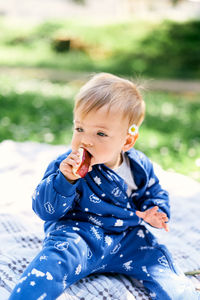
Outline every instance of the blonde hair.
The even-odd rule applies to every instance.
[[[142,122],[144,118],[145,110],[145,104],[141,95],[137,87],[134,83],[129,80],[121,78],[117,76],[107,73],[99,73],[91,78],[80,90],[76,97],[74,111],[80,109],[83,116],[87,114],[93,110],[97,110],[103,106],[108,104],[108,110],[112,107],[118,108],[121,113],[123,117],[129,119],[129,125],[135,123],[138,127]]]

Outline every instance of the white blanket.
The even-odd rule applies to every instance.
[[[63,152],[67,151],[68,147],[64,146],[52,146],[45,144],[31,143],[33,142],[18,143],[11,141],[5,141],[0,144],[0,232],[1,236],[0,253],[0,300],[6,300],[27,264],[31,261],[41,248],[43,236],[43,222],[34,213],[31,208],[31,196],[36,186],[40,180],[49,162]],[[159,239],[159,240],[167,245],[173,256],[175,261],[180,265],[185,272],[200,269],[200,220],[199,216],[200,208],[200,184],[185,176],[175,173],[163,171],[158,165],[154,164],[155,169],[163,187],[169,191],[171,202],[171,210],[172,214],[170,224],[170,232],[167,233],[162,230],[149,228]],[[117,300],[148,299],[144,292],[136,286],[140,284],[133,279],[125,276],[114,274],[104,274],[98,276],[94,275],[80,281],[67,289],[59,299],[74,300],[80,299],[95,300],[101,300],[106,299]]]

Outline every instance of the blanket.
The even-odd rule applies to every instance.
[[[10,292],[29,263],[40,250],[42,246],[42,241],[44,237],[43,230],[43,221],[38,218],[31,209],[31,197],[34,190],[44,173],[49,162],[60,154],[67,151],[68,147],[63,145],[55,146],[30,142],[19,143],[7,140],[0,143],[0,232],[1,236],[0,253],[0,299],[4,300],[8,299]],[[176,263],[180,265],[185,273],[200,269],[200,221],[199,217],[200,199],[200,184],[185,176],[176,173],[164,171],[160,166],[154,164],[155,171],[159,178],[163,188],[167,189],[170,195],[171,207],[170,233],[148,227],[158,238],[160,243],[165,243],[171,252]],[[76,300],[80,299],[95,300],[101,300],[105,299],[116,300],[131,300],[136,299],[141,300],[149,299],[141,284],[136,280],[127,276],[116,274],[103,274],[99,275],[92,275],[81,280],[67,289],[59,298],[59,300]],[[189,277],[199,290],[200,287],[198,275]]]

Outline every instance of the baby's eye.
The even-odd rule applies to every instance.
[[[107,135],[106,134],[102,132],[99,132],[96,134],[102,137],[106,137]]]
[[[78,127],[74,129],[78,132],[83,132],[83,129],[79,127]]]

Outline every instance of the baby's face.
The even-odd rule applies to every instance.
[[[80,109],[75,111],[74,118],[74,131],[71,145],[73,150],[77,150],[80,146],[84,148],[92,155],[91,165],[100,164],[104,163],[106,165],[111,168],[114,168],[118,166],[120,161],[121,152],[126,141],[128,134],[128,121],[122,118],[120,112],[111,108],[109,112],[107,106],[103,106],[102,108],[89,112],[83,119]]]

